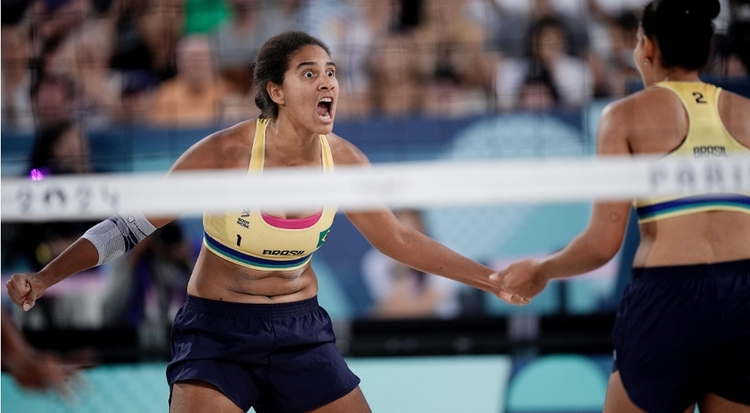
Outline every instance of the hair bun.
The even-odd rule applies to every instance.
[[[701,20],[709,22],[718,16],[721,8],[719,0],[661,0],[657,7],[657,13],[674,18],[684,18],[692,20]]]

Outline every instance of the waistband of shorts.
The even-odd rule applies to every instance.
[[[188,294],[185,300],[184,307],[189,310],[213,314],[243,318],[267,318],[290,317],[306,314],[318,309],[319,307],[317,296],[307,299],[293,302],[283,303],[264,304],[231,302],[215,300],[194,296]]]
[[[675,279],[698,278],[704,278],[718,276],[729,276],[750,275],[750,259],[745,259],[741,260],[705,264],[680,265],[672,266],[644,267],[635,267],[632,271],[633,279],[644,278],[662,278]]]

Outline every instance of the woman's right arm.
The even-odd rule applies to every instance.
[[[159,228],[176,219],[178,216],[166,217],[146,217],[141,214],[118,214],[103,221],[93,227],[41,270],[36,273],[26,273],[14,274],[6,284],[10,298],[17,305],[26,311],[32,308],[38,298],[42,296],[45,290],[51,286],[74,274],[113,260],[122,255]],[[227,140],[231,140],[232,129],[218,132],[200,141],[183,153],[170,169],[168,175],[175,171],[220,169],[225,166],[220,155]]]
[[[147,218],[141,214],[125,215],[118,214],[103,221],[91,228],[53,260],[37,273],[24,273],[14,274],[6,283],[9,296],[13,302],[26,311],[32,308],[38,298],[42,296],[46,289],[71,275],[113,260],[124,254],[160,227],[176,219],[176,217],[152,219]]]

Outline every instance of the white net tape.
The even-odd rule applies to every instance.
[[[750,157],[726,158],[686,158],[626,157],[586,158],[491,162],[425,162],[378,164],[368,168],[337,166],[335,174],[324,174],[319,169],[295,168],[264,171],[263,175],[252,176],[236,171],[201,171],[176,173],[165,178],[162,174],[110,174],[51,177],[38,180],[5,177],[2,181],[2,221],[41,221],[106,217],[119,212],[140,211],[147,215],[174,215],[195,216],[207,211],[222,211],[256,208],[293,211],[317,208],[325,204],[337,204],[341,210],[363,210],[381,207],[422,207],[606,200],[625,200],[648,196],[735,192],[750,193]]]

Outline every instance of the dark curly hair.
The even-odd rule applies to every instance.
[[[714,32],[713,19],[717,17],[720,11],[720,4],[718,0],[654,0],[646,5],[641,22],[641,26],[645,35],[656,41],[662,56],[662,63],[665,68],[679,67],[690,70],[698,70],[705,66],[709,60]]]
[[[330,49],[320,40],[301,31],[288,31],[272,37],[267,40],[260,49],[253,64],[253,82],[257,90],[254,102],[261,111],[260,118],[275,119],[278,115],[278,106],[271,98],[267,91],[267,86],[269,82],[282,85],[284,80],[284,76],[289,67],[289,63],[293,54],[305,46],[312,45],[322,47],[330,56]]]

